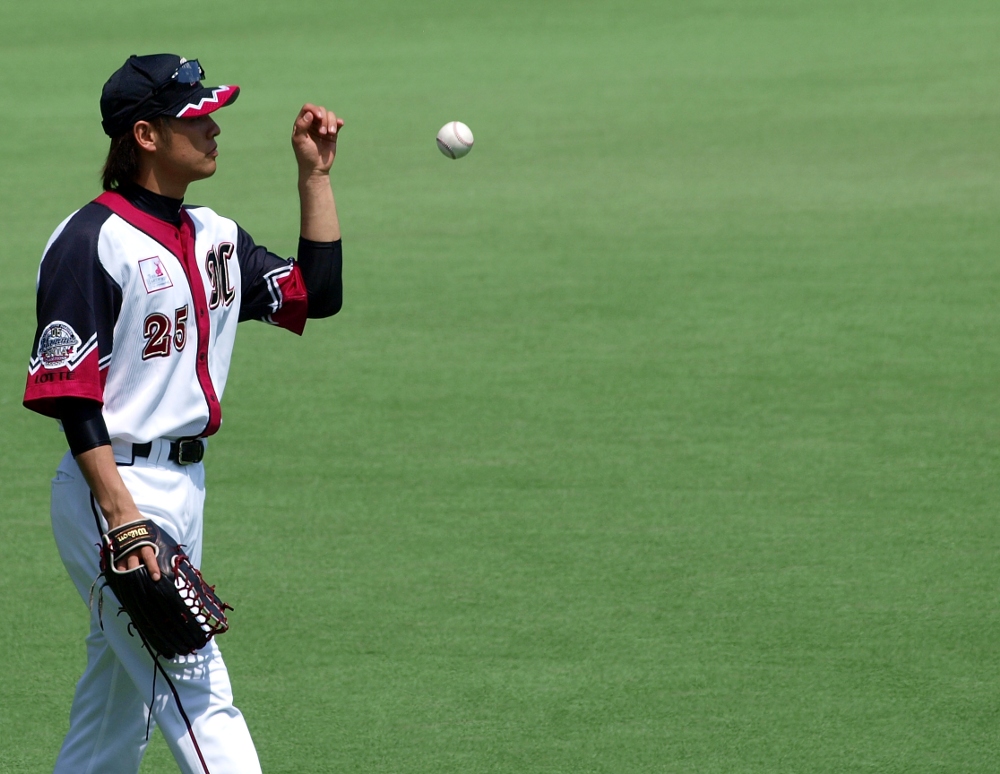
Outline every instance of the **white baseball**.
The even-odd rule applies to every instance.
[[[437,144],[442,153],[453,160],[463,157],[469,153],[473,147],[474,139],[472,132],[466,124],[453,120],[440,129],[437,135]]]

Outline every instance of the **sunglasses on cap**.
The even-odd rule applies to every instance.
[[[155,86],[148,95],[135,105],[136,110],[169,86],[175,83],[188,86],[192,86],[204,79],[205,73],[198,60],[196,59],[182,62],[170,77]]]
[[[162,88],[173,81],[185,85],[193,85],[204,79],[205,75],[204,71],[197,59],[182,62],[167,81],[157,88]]]

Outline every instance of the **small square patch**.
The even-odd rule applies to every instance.
[[[139,263],[141,274],[147,294],[163,289],[173,287],[172,282],[160,257],[156,256],[140,260]]]

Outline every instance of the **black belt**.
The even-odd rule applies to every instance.
[[[200,439],[183,439],[170,442],[170,449],[167,459],[180,465],[187,465],[201,462],[204,456],[205,446]],[[152,442],[142,444],[132,444],[133,457],[149,457],[152,451]]]

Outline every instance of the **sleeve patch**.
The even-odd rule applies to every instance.
[[[84,360],[97,343],[96,332],[85,344],[72,326],[65,322],[57,320],[48,324],[40,334],[36,356],[30,363],[31,371],[36,372],[40,366],[46,369],[56,369],[65,367],[72,371]]]

